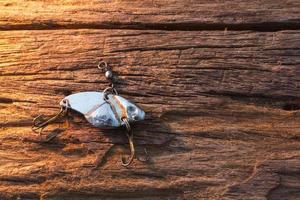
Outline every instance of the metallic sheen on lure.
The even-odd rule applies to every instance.
[[[122,156],[122,165],[126,166],[130,165],[132,161],[135,156],[135,149],[133,141],[133,133],[131,128],[130,123],[137,121],[144,120],[145,116],[145,112],[140,108],[126,99],[118,95],[113,83],[114,77],[112,72],[106,62],[102,61],[98,64],[98,68],[103,71],[104,69],[106,78],[110,81],[111,85],[102,92],[82,92],[70,95],[64,98],[60,103],[61,108],[60,112],[53,116],[47,119],[45,119],[40,115],[33,119],[33,123],[32,130],[39,133],[41,136],[43,129],[56,120],[64,117],[68,114],[68,110],[74,110],[84,115],[88,122],[92,124],[93,126],[101,128],[114,128],[122,126],[126,127],[126,134],[128,138],[131,153],[129,159],[125,160]],[[46,141],[53,139],[56,135],[53,136],[46,138]]]
[[[108,94],[107,97],[109,99],[104,99],[104,92],[81,92],[79,93],[73,94],[66,97],[60,102],[60,106],[65,106],[69,109],[71,109],[83,114],[89,123],[96,127],[106,129],[119,127],[125,125],[125,122],[121,119],[128,119],[128,123],[144,120],[145,116],[145,112],[137,106],[126,99],[120,96],[112,94]]]

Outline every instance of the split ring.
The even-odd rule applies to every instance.
[[[118,95],[118,93],[116,89],[112,87],[107,87],[107,88],[103,90],[103,95],[104,93],[103,99],[106,101],[108,101],[108,95],[111,94]]]

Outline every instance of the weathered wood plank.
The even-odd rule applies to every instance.
[[[117,199],[121,196],[125,198],[172,199],[206,198],[217,199],[283,199],[295,199],[299,197],[300,184],[298,180],[300,168],[299,138],[300,132],[300,104],[299,31],[262,32],[238,31],[197,31],[189,32],[171,31],[89,30],[46,30],[42,31],[0,31],[0,198],[5,199],[14,199],[18,197],[22,199]],[[52,114],[58,110],[57,104],[64,95],[81,91],[104,89],[107,84],[103,76],[95,66],[100,58],[108,61],[118,76],[117,88],[121,94],[133,100],[143,107],[147,113],[147,121],[135,125],[136,141],[139,156],[143,155],[142,147],[146,146],[151,156],[151,162],[145,164],[136,160],[130,169],[122,168],[119,164],[121,147],[127,148],[126,139],[121,130],[106,132],[91,127],[75,113],[74,123],[58,138],[48,144],[39,144],[37,136],[30,131],[31,118],[39,113]],[[98,154],[99,169],[93,170],[87,165],[95,162],[95,154]]]
[[[182,1],[178,0],[166,1],[157,0],[153,1],[141,0],[143,1],[104,1],[92,0],[88,2],[75,0],[64,1],[60,0],[50,1],[42,1],[9,0],[0,2],[0,29],[42,29],[65,28],[127,28],[150,29],[175,29],[179,30],[198,29],[221,29],[227,27],[230,29],[256,29],[260,30],[295,29],[300,27],[300,4],[298,0],[256,0],[252,1],[238,0],[229,1],[217,0],[194,0]]]

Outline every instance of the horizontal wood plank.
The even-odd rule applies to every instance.
[[[298,0],[257,0],[253,1],[237,0],[230,1],[216,0],[194,0],[182,1],[178,0],[164,1],[159,0],[151,1],[144,0],[140,1],[104,1],[92,0],[88,2],[75,0],[64,1],[60,0],[50,1],[42,1],[9,0],[0,2],[0,29],[46,29],[69,28],[120,28],[151,29],[197,30],[210,29],[223,29],[226,27],[230,29],[247,29],[266,30],[299,29],[300,25],[300,4]]]
[[[283,199],[296,199],[299,195],[300,149],[299,145],[300,127],[300,88],[299,48],[300,42],[299,31],[260,32],[242,31],[174,31],[94,30],[79,30],[0,31],[0,198],[5,199],[14,199],[18,197],[22,199],[118,199],[120,195],[126,199],[138,198],[153,199],[211,198],[216,199]],[[120,166],[120,156],[123,150],[128,148],[123,130],[102,131],[87,124],[78,114],[74,113],[69,128],[53,141],[47,144],[40,144],[39,137],[30,130],[31,118],[41,113],[49,115],[58,111],[58,101],[68,94],[83,91],[103,90],[107,85],[105,78],[96,66],[100,59],[106,60],[117,74],[117,88],[120,94],[139,104],[147,113],[146,121],[136,124],[134,128],[138,156],[143,157],[143,147],[147,147],[151,159],[147,164],[136,160],[128,170]],[[90,166],[97,158],[98,170],[92,170]],[[66,128],[63,123],[52,125],[49,130],[57,127]]]

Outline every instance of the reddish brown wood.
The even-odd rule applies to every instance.
[[[1,195],[5,198],[20,196],[33,198],[38,197],[53,199],[63,196],[67,199],[84,198],[117,198],[120,194],[128,198],[137,197],[159,198],[166,197],[187,198],[191,197],[212,198],[248,198],[250,194],[255,199],[269,197],[275,199],[281,195],[292,197],[298,194],[299,182],[288,176],[296,176],[299,169],[299,117],[298,113],[299,97],[299,75],[297,51],[299,31],[286,31],[274,33],[260,33],[232,31],[196,32],[81,30],[56,30],[52,31],[10,31],[1,33],[1,126]],[[89,90],[102,90],[106,85],[105,79],[95,66],[100,58],[107,60],[118,74],[118,88],[121,94],[132,99],[144,108],[148,115],[146,121],[135,126],[136,142],[139,148],[138,154],[142,154],[141,148],[146,145],[153,161],[147,164],[136,161],[129,170],[120,166],[120,145],[127,142],[121,131],[113,133],[104,133],[97,129],[91,127],[79,117],[63,135],[49,144],[40,144],[35,142],[38,138],[30,130],[31,118],[38,113],[52,114],[58,111],[57,102],[66,94]],[[98,153],[99,169],[95,171],[85,165],[94,163],[95,155],[88,151]]]
[[[64,3],[57,1],[30,1],[21,3],[11,1],[0,6],[4,12],[0,13],[0,21],[3,29],[40,29],[36,30],[18,30],[0,31],[0,199],[42,199],[51,200],[66,199],[70,200],[89,199],[227,199],[299,199],[300,195],[300,140],[300,82],[299,53],[300,37],[299,30],[264,31],[236,30],[199,30],[195,27],[192,31],[141,30],[118,29],[100,29],[104,23],[110,24],[107,28],[123,28],[112,24],[123,19],[124,24],[133,22],[140,29],[147,23],[156,24],[154,29],[163,29],[159,24],[174,24],[168,28],[179,29],[175,23],[191,21],[195,24],[245,24],[237,28],[247,29],[247,23],[263,24],[275,22],[285,24],[280,27],[286,29],[289,23],[298,24],[296,1],[286,1],[284,5],[277,1],[233,2],[213,2],[197,3],[177,1],[170,3],[138,3],[110,2],[100,3],[92,1],[88,4],[79,1]],[[48,143],[41,143],[38,136],[31,131],[32,118],[38,114],[54,115],[59,109],[58,102],[66,95],[82,91],[100,91],[107,86],[106,77],[95,67],[100,59],[106,60],[116,73],[118,92],[141,106],[147,112],[147,120],[134,126],[137,155],[142,158],[144,146],[148,149],[151,159],[147,164],[136,160],[131,167],[125,168],[120,165],[121,154],[128,151],[127,140],[123,130],[103,131],[92,127],[79,115],[73,112],[70,126],[54,140]],[[57,123],[46,129],[67,128],[65,123]],[[100,12],[105,7],[110,13]],[[42,26],[47,21],[53,26]],[[164,5],[158,9],[154,4]],[[224,10],[225,5],[233,9]],[[97,163],[98,169],[91,169]]]
[[[153,0],[149,1],[145,0],[133,1],[128,0],[122,1],[108,1],[90,0],[89,2],[77,0],[62,1],[64,0],[46,1],[40,0],[34,1],[14,0],[0,1],[1,12],[0,13],[0,29],[45,29],[68,28],[123,28],[146,29],[191,30],[222,29],[226,28],[231,29],[278,30],[287,29],[300,29],[299,17],[300,13],[300,4],[298,0],[255,0],[251,1],[239,0],[224,1],[222,0],[187,0],[183,1],[173,0],[166,1],[158,0]]]

